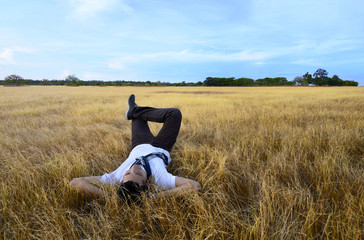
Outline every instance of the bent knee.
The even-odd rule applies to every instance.
[[[177,108],[171,108],[170,111],[171,116],[172,116],[177,119],[182,119],[182,115],[181,111]]]

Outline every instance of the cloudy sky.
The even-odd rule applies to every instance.
[[[327,69],[329,76],[336,74],[342,79],[358,81],[364,87],[364,1],[360,0],[186,0],[74,0],[0,0],[0,80],[13,73],[29,79],[63,79],[66,75],[73,74],[83,80],[114,80],[186,82],[204,81],[206,77],[247,77],[255,79],[265,77],[285,77],[290,80],[307,72],[313,73],[319,68]]]

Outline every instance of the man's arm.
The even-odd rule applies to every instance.
[[[201,186],[200,183],[194,180],[186,178],[176,176],[175,182],[176,186],[176,188],[181,187],[185,187],[190,188],[196,191],[200,191],[201,190]]]
[[[158,199],[162,197],[174,196],[178,196],[182,195],[187,192],[191,191],[195,191],[196,192],[201,191],[201,187],[200,183],[191,179],[180,177],[176,176],[175,183],[176,187],[172,189],[158,193],[154,194],[151,194],[149,197],[154,200]]]
[[[88,177],[82,177],[73,179],[70,183],[71,187],[75,190],[86,195],[90,197],[96,198],[101,197],[106,195],[106,192],[101,189],[94,184],[101,184],[101,176],[90,176]]]

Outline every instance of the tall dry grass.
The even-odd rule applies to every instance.
[[[23,87],[19,88],[0,88],[0,226],[2,239],[278,239],[364,239],[364,88],[246,88],[106,87]],[[125,103],[129,93],[135,93],[139,104],[160,107],[179,107],[184,115],[179,138],[172,152],[174,162],[168,169],[173,174],[195,179],[203,185],[202,194],[188,193],[181,197],[174,197],[154,202],[145,199],[141,205],[128,205],[118,200],[113,189],[109,189],[111,195],[105,199],[91,200],[70,190],[69,183],[73,177],[97,175],[112,171],[126,158],[130,150],[130,122],[124,119]],[[154,134],[161,127],[157,124],[150,124]]]

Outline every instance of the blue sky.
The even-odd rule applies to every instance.
[[[240,0],[187,0],[181,1],[169,0],[33,0],[0,0],[0,80],[13,73],[29,79],[62,79],[71,73],[83,80],[122,80],[143,81],[192,82],[203,81],[207,77],[246,77],[255,79],[266,77],[285,77],[290,80],[307,72],[313,73],[319,68],[327,69],[329,76],[336,74],[342,79],[358,81],[360,85],[364,86],[364,1],[360,0]]]

